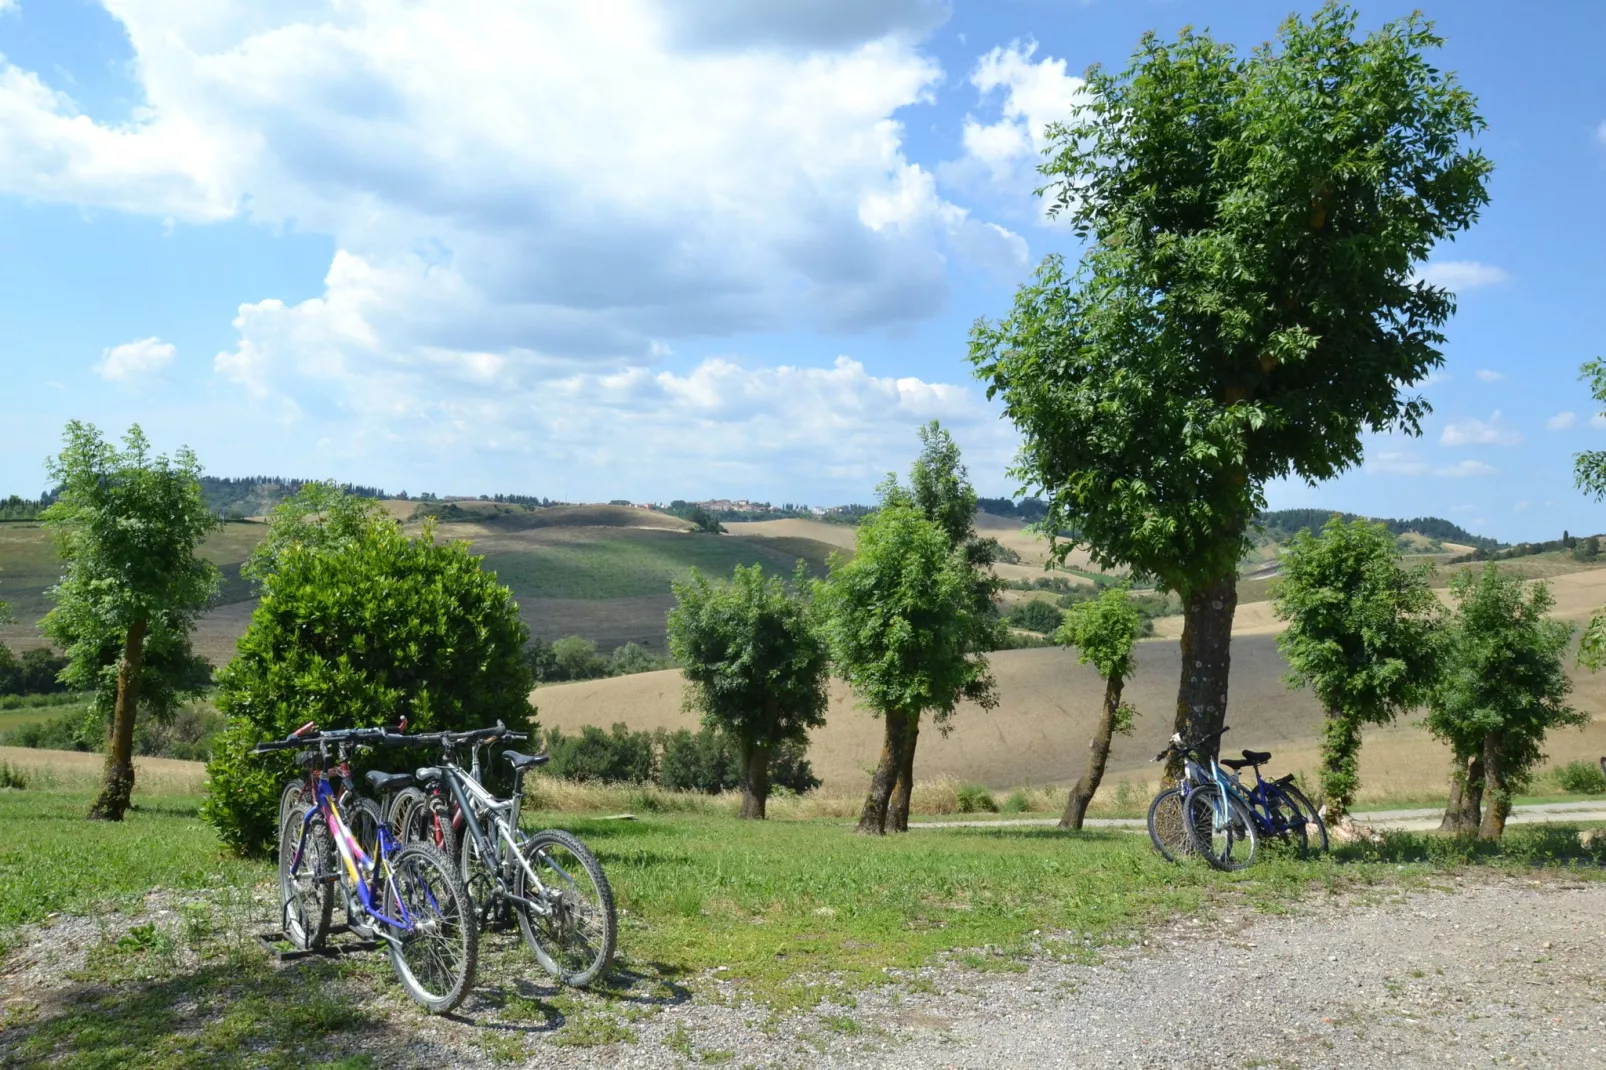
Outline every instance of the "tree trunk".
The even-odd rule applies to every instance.
[[[1485,807],[1479,833],[1480,839],[1493,840],[1501,838],[1510,808],[1510,801],[1506,782],[1506,768],[1500,740],[1497,733],[1490,733],[1485,737],[1483,754]]]
[[[1094,735],[1090,742],[1090,754],[1086,769],[1070,790],[1066,807],[1058,828],[1079,830],[1083,827],[1086,811],[1101,782],[1108,758],[1124,685],[1123,681],[1118,675],[1106,680],[1106,689],[1101,717]]]
[[[912,795],[914,758],[920,728],[918,716],[908,716],[898,776],[890,798],[887,823],[892,832],[907,832]]]
[[[1452,776],[1450,801],[1440,827],[1441,831],[1460,833],[1470,833],[1478,830],[1482,819],[1481,805],[1483,792],[1483,760],[1480,754],[1472,757],[1469,764],[1467,758],[1458,758],[1455,763],[1455,770]]]
[[[1338,827],[1347,816],[1358,786],[1358,754],[1361,743],[1360,723],[1339,709],[1328,709],[1325,714],[1321,744],[1321,780],[1324,802],[1324,820],[1329,827]]]
[[[1229,576],[1208,585],[1188,597],[1184,606],[1184,624],[1181,642],[1181,670],[1174,727],[1187,743],[1223,727],[1228,695],[1231,629],[1237,601],[1236,576]],[[1167,774],[1173,778],[1181,776],[1182,758],[1173,756],[1167,767]],[[1203,747],[1208,754],[1219,754],[1219,740],[1210,740]]]
[[[741,819],[765,820],[766,806],[769,787],[769,768],[771,748],[767,745],[755,743],[748,739],[741,741],[743,771]]]
[[[118,672],[114,716],[108,742],[108,751],[103,788],[88,816],[92,820],[121,821],[130,805],[135,776],[132,761],[132,740],[135,723],[144,642],[147,632],[147,621],[142,618],[132,623],[126,636],[124,653]]]
[[[902,711],[889,710],[884,713],[884,738],[883,749],[872,777],[866,800],[856,832],[879,835],[885,834],[889,800],[901,766],[907,719]]]

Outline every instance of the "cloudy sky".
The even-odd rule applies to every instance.
[[[1031,194],[1043,124],[1066,115],[1089,63],[1122,64],[1143,30],[1202,25],[1245,46],[1267,39],[1290,3],[1243,0],[594,0],[511,3],[483,0],[0,0],[0,493],[37,494],[67,418],[118,431],[138,420],[162,448],[189,443],[214,475],[326,476],[415,492],[537,494],[573,500],[735,496],[829,503],[866,499],[881,473],[908,465],[916,424],[936,416],[955,429],[982,491],[1007,494],[1014,441],[963,362],[970,322],[1005,310],[1014,288],[1046,252],[1076,250]],[[1428,7],[1450,40],[1443,59],[1481,99],[1496,173],[1484,220],[1423,270],[1461,295],[1444,371],[1425,391],[1436,410],[1420,439],[1370,442],[1365,467],[1323,487],[1275,486],[1273,506],[1328,506],[1385,515],[1436,513],[1509,540],[1606,529],[1606,512],[1571,489],[1570,454],[1606,445],[1606,427],[1577,378],[1578,363],[1603,352],[1601,187],[1606,176],[1606,68],[1595,55],[1606,21],[1597,4],[1457,2]],[[1363,4],[1369,26],[1412,6]]]

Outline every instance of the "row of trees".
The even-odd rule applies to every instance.
[[[1452,793],[1443,828],[1496,838],[1502,834],[1513,796],[1526,785],[1543,756],[1541,744],[1550,729],[1585,723],[1589,717],[1564,701],[1571,688],[1563,666],[1573,626],[1544,616],[1554,603],[1544,583],[1529,584],[1491,564],[1476,573],[1463,569],[1451,583],[1454,611],[1446,614],[1428,584],[1428,566],[1408,570],[1401,565],[1392,535],[1383,525],[1334,517],[1317,537],[1301,531],[1283,557],[1283,572],[1274,603],[1276,614],[1289,623],[1278,642],[1292,669],[1291,683],[1312,688],[1325,713],[1321,744],[1321,779],[1328,823],[1337,824],[1345,818],[1359,786],[1358,761],[1363,727],[1389,723],[1405,710],[1427,706],[1427,728],[1452,748]]]

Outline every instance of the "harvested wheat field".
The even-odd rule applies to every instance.
[[[1001,700],[997,710],[961,707],[946,739],[928,724],[921,736],[917,775],[973,782],[994,788],[1067,783],[1079,774],[1102,696],[1102,682],[1068,650],[1044,648],[1001,652],[991,655]],[[1308,691],[1290,691],[1282,681],[1287,669],[1271,634],[1244,634],[1234,641],[1227,752],[1249,747],[1273,750],[1277,772],[1314,769],[1320,711]],[[668,671],[540,688],[532,694],[542,725],[566,730],[623,722],[637,729],[696,727],[696,716],[683,710],[680,673]],[[1157,771],[1150,761],[1170,734],[1179,669],[1177,642],[1155,639],[1138,644],[1137,671],[1124,696],[1140,711],[1133,736],[1116,738],[1106,782],[1151,780]],[[1448,751],[1407,721],[1396,727],[1368,732],[1362,755],[1362,775],[1368,797],[1418,797],[1444,790]],[[880,722],[856,706],[845,684],[835,680],[826,725],[811,737],[810,759],[828,794],[862,791],[880,743]],[[1554,734],[1548,747],[1552,765],[1606,753],[1606,678],[1577,675],[1574,703],[1598,716],[1592,726]]]
[[[57,790],[76,791],[94,790],[102,783],[106,759],[105,754],[11,747],[0,747],[0,763],[37,781],[40,786]],[[162,758],[136,757],[134,761],[136,778],[135,795],[195,795],[203,793],[205,763]]]

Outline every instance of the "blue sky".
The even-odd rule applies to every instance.
[[[66,420],[79,417],[116,432],[137,420],[162,448],[190,444],[213,474],[325,476],[416,492],[540,494],[573,500],[735,496],[830,503],[866,499],[882,472],[907,468],[917,424],[936,416],[954,429],[984,493],[1006,493],[1014,439],[963,363],[969,323],[1004,311],[1014,288],[1046,252],[1076,250],[1030,195],[1041,124],[1066,114],[1088,64],[1122,65],[1143,30],[1203,26],[1245,48],[1268,38],[1291,6],[1285,2],[814,0],[506,4],[448,0],[194,4],[176,0],[0,0],[0,352],[6,386],[0,437],[0,493],[37,493]],[[1364,467],[1326,485],[1271,487],[1272,506],[1323,506],[1389,516],[1437,514],[1510,541],[1606,529],[1606,511],[1571,488],[1571,454],[1606,442],[1576,368],[1602,351],[1600,191],[1606,174],[1606,9],[1595,3],[1457,3],[1426,7],[1448,41],[1441,58],[1482,101],[1494,199],[1478,224],[1423,269],[1460,294],[1443,371],[1425,390],[1435,410],[1420,439],[1369,441]],[[1410,5],[1364,4],[1365,26],[1405,14]]]

